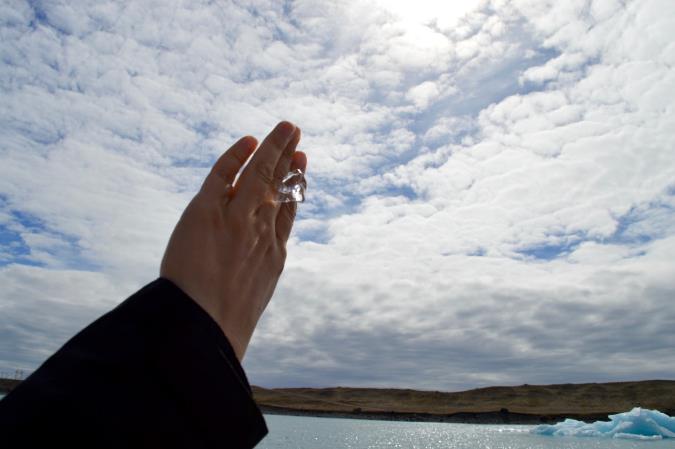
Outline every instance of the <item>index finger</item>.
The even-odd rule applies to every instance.
[[[284,121],[278,124],[268,135],[254,154],[251,160],[240,176],[239,183],[239,191],[243,201],[250,203],[252,207],[257,207],[274,184],[273,178],[276,165],[283,152],[294,135],[297,129],[292,123]],[[251,202],[252,198],[260,198],[260,200]]]

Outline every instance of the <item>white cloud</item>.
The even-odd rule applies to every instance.
[[[114,278],[106,274],[76,270],[55,270],[19,265],[7,265],[0,268],[0,283],[3,285],[0,320],[0,367],[18,369],[30,372],[36,368],[36,362],[42,362],[76,333],[99,316],[111,309],[127,296],[133,293],[134,283],[122,284],[120,278]]]
[[[294,121],[303,129],[302,149],[309,154],[309,201],[301,206],[286,271],[245,362],[253,381],[271,385],[382,385],[459,388],[496,383],[596,381],[667,376],[674,368],[665,355],[673,345],[672,307],[675,153],[673,105],[675,86],[672,1],[488,1],[453,9],[438,1],[407,4],[305,0],[287,6],[262,0],[243,6],[232,3],[59,3],[1,9],[3,42],[0,170],[0,277],[9,287],[0,294],[0,304],[8,311],[0,326],[12,345],[0,350],[0,364],[34,366],[88,320],[156,276],[159,259],[173,224],[215,157],[242,134],[264,135],[280,118]],[[52,326],[40,329],[37,310],[59,310]],[[86,312],[74,312],[81,300]]]
[[[437,98],[440,92],[437,84],[431,81],[426,81],[410,89],[406,95],[406,97],[414,103],[416,107],[424,109],[435,99]]]

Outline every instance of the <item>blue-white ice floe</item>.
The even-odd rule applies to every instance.
[[[532,433],[543,435],[564,436],[605,437],[646,440],[659,440],[663,438],[675,438],[675,417],[671,417],[658,411],[639,408],[635,408],[629,412],[626,412],[609,416],[610,422],[598,421],[590,423],[569,419],[554,425],[540,425],[532,429]]]

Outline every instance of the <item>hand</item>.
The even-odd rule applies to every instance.
[[[242,360],[253,332],[274,291],[286,259],[286,245],[296,213],[296,203],[280,203],[275,201],[274,183],[294,169],[305,171],[307,161],[304,153],[295,150],[300,138],[300,130],[291,123],[281,121],[265,139],[234,185],[235,176],[258,145],[256,139],[249,136],[242,138],[220,157],[205,180],[200,190],[187,207],[172,234],[161,264],[160,276],[173,282],[202,307],[219,325],[232,345],[238,358]]]

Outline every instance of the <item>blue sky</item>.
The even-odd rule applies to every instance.
[[[490,385],[673,378],[675,335],[675,112],[675,4],[667,0],[573,0],[565,2],[529,0],[462,2],[347,1],[219,2],[14,1],[0,7],[0,133],[0,370],[33,370],[74,333],[158,275],[158,265],[172,227],[216,157],[242,134],[262,137],[281,119],[291,120],[303,129],[301,148],[309,157],[307,202],[302,205],[289,245],[287,267],[244,361],[252,382],[266,386],[383,386],[454,390]]]

